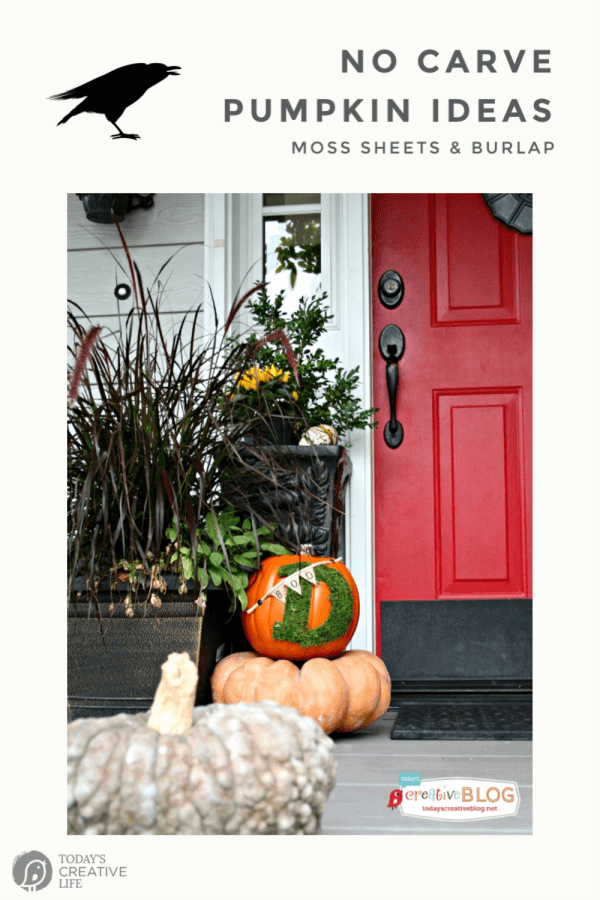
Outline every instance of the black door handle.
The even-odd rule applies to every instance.
[[[400,328],[394,324],[389,324],[382,330],[379,340],[379,348],[381,355],[386,362],[386,379],[390,408],[390,420],[384,427],[384,439],[388,447],[395,449],[401,445],[404,435],[403,428],[396,415],[396,407],[399,382],[399,375],[398,362],[402,358],[405,348],[405,340],[404,335]]]

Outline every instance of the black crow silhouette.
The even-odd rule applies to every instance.
[[[140,63],[121,67],[71,90],[53,96],[47,99],[58,100],[85,99],[62,119],[57,125],[65,124],[70,118],[83,112],[87,112],[103,114],[119,133],[111,136],[115,139],[124,138],[136,140],[140,136],[136,134],[125,134],[117,124],[125,109],[140,99],[147,90],[170,75],[180,75],[172,70],[181,68],[177,66],[169,66],[159,63],[146,64]]]

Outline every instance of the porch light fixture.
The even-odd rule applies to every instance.
[[[113,224],[113,212],[119,222],[123,221],[127,213],[138,208],[148,209],[154,205],[153,194],[88,194],[76,194],[83,204],[87,219],[98,224]]]

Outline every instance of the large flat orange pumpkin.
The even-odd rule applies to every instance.
[[[233,703],[269,700],[298,709],[301,713],[316,720],[326,733],[355,731],[370,725],[382,716],[389,707],[391,696],[391,681],[383,660],[366,651],[352,650],[344,653],[336,659],[311,658],[300,666],[286,660],[276,661],[249,651],[230,655],[217,664],[211,682],[214,702]]]

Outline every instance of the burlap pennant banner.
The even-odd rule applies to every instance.
[[[262,598],[246,612],[251,613],[266,600],[269,596],[273,596],[283,603],[286,603],[287,591],[291,590],[300,595],[302,591],[301,580],[309,581],[314,587],[318,583],[315,571],[315,567],[341,561],[341,557],[337,559],[328,559],[316,562],[291,574],[267,591]]]

